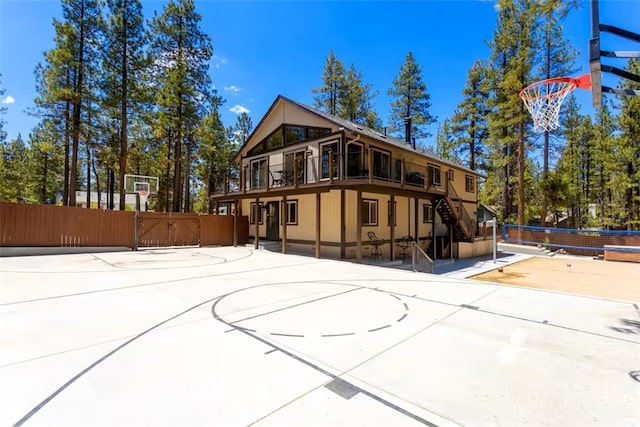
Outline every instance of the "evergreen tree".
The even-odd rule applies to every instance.
[[[488,97],[485,74],[485,65],[480,61],[476,61],[469,71],[465,88],[463,90],[464,99],[458,106],[452,120],[451,127],[452,133],[459,152],[467,152],[467,164],[470,169],[476,169],[478,165],[476,159],[484,153],[484,143],[488,136],[488,127],[486,116],[489,110],[487,103]]]
[[[613,198],[615,191],[612,187],[620,165],[617,158],[616,123],[606,100],[596,114],[596,120],[593,133],[594,137],[591,145],[593,164],[591,191],[592,199],[588,202],[595,203],[598,220],[596,224],[598,228],[607,229],[616,226],[616,217],[624,216],[619,212],[620,206],[624,211],[624,204],[613,203]]]
[[[535,41],[533,37],[537,18],[537,9],[534,2],[527,0],[501,0],[497,2],[498,12],[498,21],[493,40],[489,43],[492,50],[491,67],[488,71],[489,86],[492,90],[490,101],[491,112],[488,116],[490,129],[490,140],[494,171],[497,175],[497,183],[502,187],[498,201],[502,207],[501,214],[503,220],[507,220],[511,214],[514,199],[518,201],[517,218],[518,224],[525,225],[525,190],[526,148],[529,144],[530,135],[529,126],[530,118],[518,96],[519,91],[525,87],[531,76]],[[513,192],[514,188],[518,190],[517,197]]]
[[[98,0],[62,0],[63,14],[71,43],[58,47],[70,49],[69,55],[71,59],[71,90],[70,97],[72,113],[71,124],[71,135],[72,143],[71,150],[69,192],[69,205],[76,206],[77,179],[79,175],[78,163],[80,139],[86,131],[86,117],[83,117],[83,110],[89,108],[88,104],[96,98],[92,93],[96,87],[89,84],[89,77],[96,75],[96,62],[97,57],[96,50],[99,44],[99,30],[100,4]]]
[[[30,113],[44,120],[51,117],[57,125],[59,139],[61,137],[64,152],[63,169],[62,204],[67,207],[70,199],[69,190],[71,154],[72,104],[74,97],[73,79],[75,66],[73,61],[74,33],[72,23],[59,21],[54,19],[53,24],[55,33],[54,48],[44,53],[44,63],[38,63],[35,69],[36,88],[38,95],[35,101],[36,107]]]
[[[440,158],[453,161],[457,163],[461,163],[456,148],[456,141],[452,139],[452,127],[450,119],[445,119],[439,128],[436,137],[436,147],[435,152]]]
[[[190,169],[192,160],[191,155],[194,150],[194,133],[202,117],[206,114],[205,101],[210,98],[209,90],[210,80],[208,69],[213,50],[209,36],[202,32],[199,26],[201,15],[195,12],[193,0],[172,0],[164,7],[163,12],[151,21],[150,28],[153,37],[150,48],[151,55],[155,60],[154,78],[157,83],[155,97],[157,108],[156,133],[166,141],[166,159],[173,159],[173,166],[167,161],[165,173],[165,183],[172,181],[173,202],[171,209],[176,212],[183,209],[183,196],[185,187],[189,188],[191,180]],[[169,193],[168,188],[165,195],[168,209]],[[186,164],[186,174],[182,171]]]
[[[405,118],[410,117],[412,121],[411,132],[412,136],[416,138],[424,138],[432,135],[423,128],[436,122],[436,118],[430,114],[429,109],[431,107],[430,96],[427,91],[427,86],[422,77],[422,68],[415,59],[412,52],[408,52],[396,78],[392,82],[393,86],[386,92],[392,97],[390,122],[392,131],[398,133],[404,129],[404,122]]]
[[[378,93],[372,90],[372,85],[363,83],[362,73],[356,70],[352,64],[346,72],[344,76],[344,89],[338,99],[338,116],[349,120],[355,123],[362,124],[374,129],[379,129],[381,126],[381,121],[372,106],[372,101]]]
[[[619,149],[622,169],[624,176],[624,187],[625,224],[628,229],[640,229],[640,96],[625,96],[620,98],[620,105],[619,125],[621,133],[619,140],[620,145]],[[636,75],[640,75],[640,59],[630,59],[625,70]],[[640,84],[630,80],[626,80],[621,83],[620,88],[640,90]]]
[[[33,172],[31,176],[31,186],[34,190],[33,198],[41,203],[52,203],[55,201],[57,192],[61,187],[63,180],[63,151],[61,146],[58,125],[52,118],[47,118],[38,124],[31,134],[29,140],[29,146],[31,147],[32,157]]]
[[[111,132],[117,132],[115,137],[118,142],[119,176],[120,211],[125,209],[125,195],[124,176],[127,172],[127,166],[129,139],[129,123],[141,109],[143,91],[141,86],[143,82],[143,71],[146,65],[146,59],[143,51],[145,47],[146,41],[143,25],[142,6],[140,0],[107,0],[107,6],[109,14],[105,30],[105,54],[102,62],[104,101],[105,109],[113,119],[112,123],[116,125]]]
[[[574,72],[574,62],[577,55],[576,49],[570,45],[563,35],[563,28],[560,24],[561,20],[565,15],[567,9],[565,3],[559,3],[552,9],[542,7],[542,10],[548,11],[542,15],[544,20],[541,26],[541,47],[538,62],[540,66],[538,71],[540,79],[547,79],[555,77],[560,77],[569,75]],[[549,174],[550,132],[545,131],[543,135],[543,162],[542,181],[546,180]],[[547,213],[547,201],[549,194],[543,193],[541,207],[541,225],[545,226]]]
[[[0,169],[0,200],[14,202],[34,202],[32,190],[32,177],[34,173],[31,163],[31,158],[29,150],[20,134],[14,140],[2,143],[2,169]]]
[[[319,109],[333,115],[338,115],[340,98],[342,97],[345,89],[345,68],[342,62],[336,56],[332,49],[325,61],[325,66],[322,75],[322,86],[311,90],[315,95],[314,97],[314,106]]]

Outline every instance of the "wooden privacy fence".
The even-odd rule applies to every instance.
[[[47,205],[20,204],[0,202],[0,246],[17,247],[114,246],[136,247],[136,232],[138,247],[201,245],[234,245],[233,232],[234,217],[225,215],[204,215],[177,213],[133,212],[109,211]],[[248,217],[240,216],[235,219],[237,232],[237,244],[245,244],[248,240]]]

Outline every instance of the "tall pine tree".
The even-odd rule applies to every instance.
[[[155,79],[157,83],[155,97],[158,113],[155,125],[157,132],[166,142],[166,151],[167,159],[173,158],[173,170],[168,162],[166,166],[165,184],[172,182],[172,199],[171,210],[177,212],[183,209],[184,189],[189,187],[190,179],[191,151],[194,141],[194,133],[199,122],[206,113],[206,100],[210,98],[210,78],[208,73],[209,63],[213,53],[210,37],[200,29],[201,15],[196,12],[193,0],[172,0],[163,8],[163,13],[151,20],[150,29],[152,37],[150,52],[155,61]],[[169,192],[166,188],[166,207],[168,210]],[[186,174],[182,171],[187,163]]]
[[[390,120],[392,132],[400,133],[404,128],[404,122],[405,118],[410,117],[412,121],[411,134],[416,138],[424,138],[432,135],[424,128],[436,122],[436,117],[432,116],[429,110],[431,106],[430,96],[427,90],[427,86],[422,77],[422,68],[413,55],[412,52],[408,52],[396,78],[392,81],[392,86],[387,92],[392,99]]]
[[[143,71],[146,65],[146,59],[144,53],[146,39],[143,26],[142,5],[140,0],[107,0],[107,8],[109,13],[104,33],[105,37],[105,53],[102,64],[104,100],[105,110],[109,112],[114,125],[115,138],[118,142],[119,174],[118,178],[120,199],[119,210],[125,210],[125,189],[124,176],[127,172],[127,164],[129,140],[129,123],[139,112],[142,106],[142,97]]]

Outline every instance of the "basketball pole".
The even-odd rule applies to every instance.
[[[493,221],[492,234],[492,245],[493,259],[493,263],[496,264],[497,240],[497,236],[496,238],[497,230],[496,232],[497,226],[497,219],[498,218],[494,217],[492,223]]]
[[[137,191],[135,194],[136,200],[135,206],[134,223],[134,245],[133,249],[134,251],[138,251],[139,228],[138,224],[139,220],[140,202],[140,195]]]

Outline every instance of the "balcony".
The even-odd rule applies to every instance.
[[[347,186],[366,184],[442,195],[447,193],[447,184],[445,176],[440,182],[440,170],[438,166],[413,163],[401,158],[392,157],[388,153],[375,150],[366,150],[357,152],[339,153],[327,152],[314,156],[311,151],[300,151],[296,153],[266,156],[245,160],[240,173],[240,182],[234,194],[259,193],[281,191],[322,186]]]

